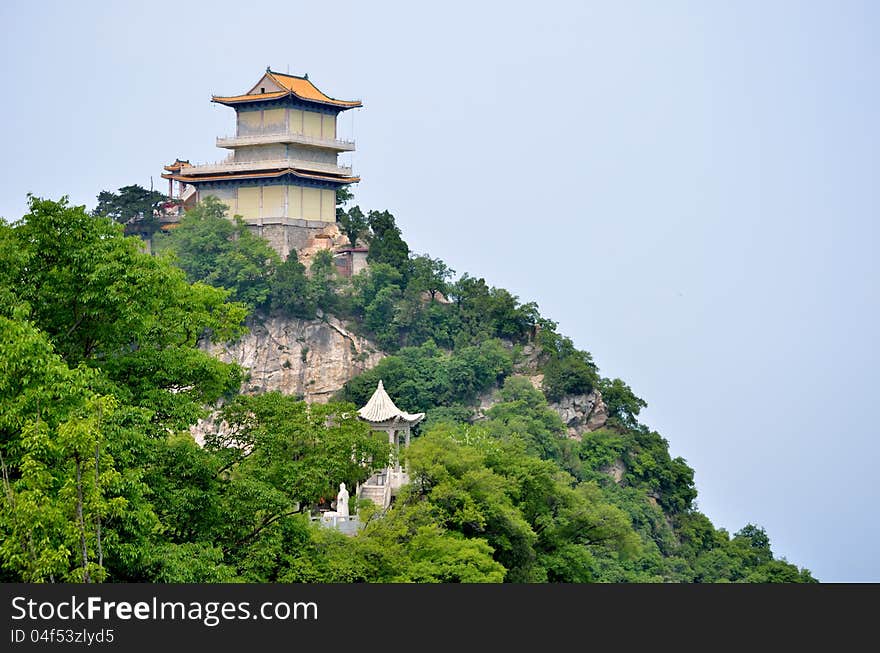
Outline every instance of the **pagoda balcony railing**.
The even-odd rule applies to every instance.
[[[231,148],[240,146],[279,143],[294,143],[329,148],[339,151],[355,151],[355,144],[353,140],[348,140],[318,137],[284,131],[267,131],[244,135],[230,135],[218,137],[215,142],[217,146],[223,148]]]
[[[272,170],[290,168],[347,176],[352,176],[352,168],[334,164],[290,158],[272,159],[248,161],[235,161],[231,159],[216,163],[191,166],[182,169],[179,174],[182,177],[205,174],[241,171]]]

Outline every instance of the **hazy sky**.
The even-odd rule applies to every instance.
[[[880,98],[880,4],[869,2],[502,2],[135,2],[5,2],[0,5],[4,173],[0,181],[0,217],[21,217],[27,192],[93,206],[98,191],[135,183],[164,189],[161,166],[178,156],[202,163],[223,158],[213,139],[233,131],[233,110],[210,103],[210,95],[243,93],[267,67],[308,76],[331,97],[363,99],[364,109],[344,114],[343,129],[358,140],[352,163],[364,180],[354,191],[363,208],[391,209],[411,247],[536,302],[578,346],[592,352],[604,375],[622,377],[650,404],[643,416],[696,471],[700,508],[731,533],[751,521],[767,528],[775,551],[826,581],[880,581],[877,468],[880,454],[874,404],[878,390],[878,170]]]

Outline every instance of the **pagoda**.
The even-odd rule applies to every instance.
[[[231,96],[212,96],[212,102],[233,108],[237,114],[235,135],[216,138],[217,146],[231,151],[224,161],[206,165],[183,165],[179,160],[167,167],[162,177],[178,184],[177,196],[188,205],[212,195],[227,205],[229,216],[240,215],[253,231],[264,238],[284,259],[292,251],[306,247],[314,236],[336,221],[336,189],[359,181],[350,168],[338,165],[338,154],[355,150],[354,141],[340,139],[337,135],[337,117],[341,112],[362,106],[361,101],[342,101],[324,94],[308,78],[276,72],[268,68],[259,81],[243,94]]]

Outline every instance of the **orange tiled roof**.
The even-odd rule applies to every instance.
[[[224,104],[231,104],[243,102],[280,98],[291,94],[287,91],[273,91],[273,92],[254,94],[249,94],[234,96],[212,96],[212,101]]]
[[[212,101],[224,104],[232,104],[278,98],[290,95],[297,97],[303,100],[347,108],[362,107],[361,101],[344,101],[329,97],[312,84],[307,77],[300,77],[267,70],[266,75],[279,86],[287,90],[281,91],[272,91],[265,93],[256,93],[233,96],[212,96]]]
[[[170,172],[176,172],[180,170],[184,167],[192,166],[188,160],[180,160],[178,157],[174,162],[168,165],[164,166],[164,169]]]

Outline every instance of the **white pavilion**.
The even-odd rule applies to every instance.
[[[425,413],[410,414],[398,408],[386,392],[382,381],[380,380],[376,389],[366,405],[358,410],[359,417],[370,424],[373,430],[387,432],[393,455],[388,467],[374,474],[357,488],[357,497],[368,499],[383,509],[390,505],[392,496],[396,494],[400,487],[409,481],[407,471],[401,466],[400,449],[402,435],[405,449],[410,444],[411,428],[424,419]]]

